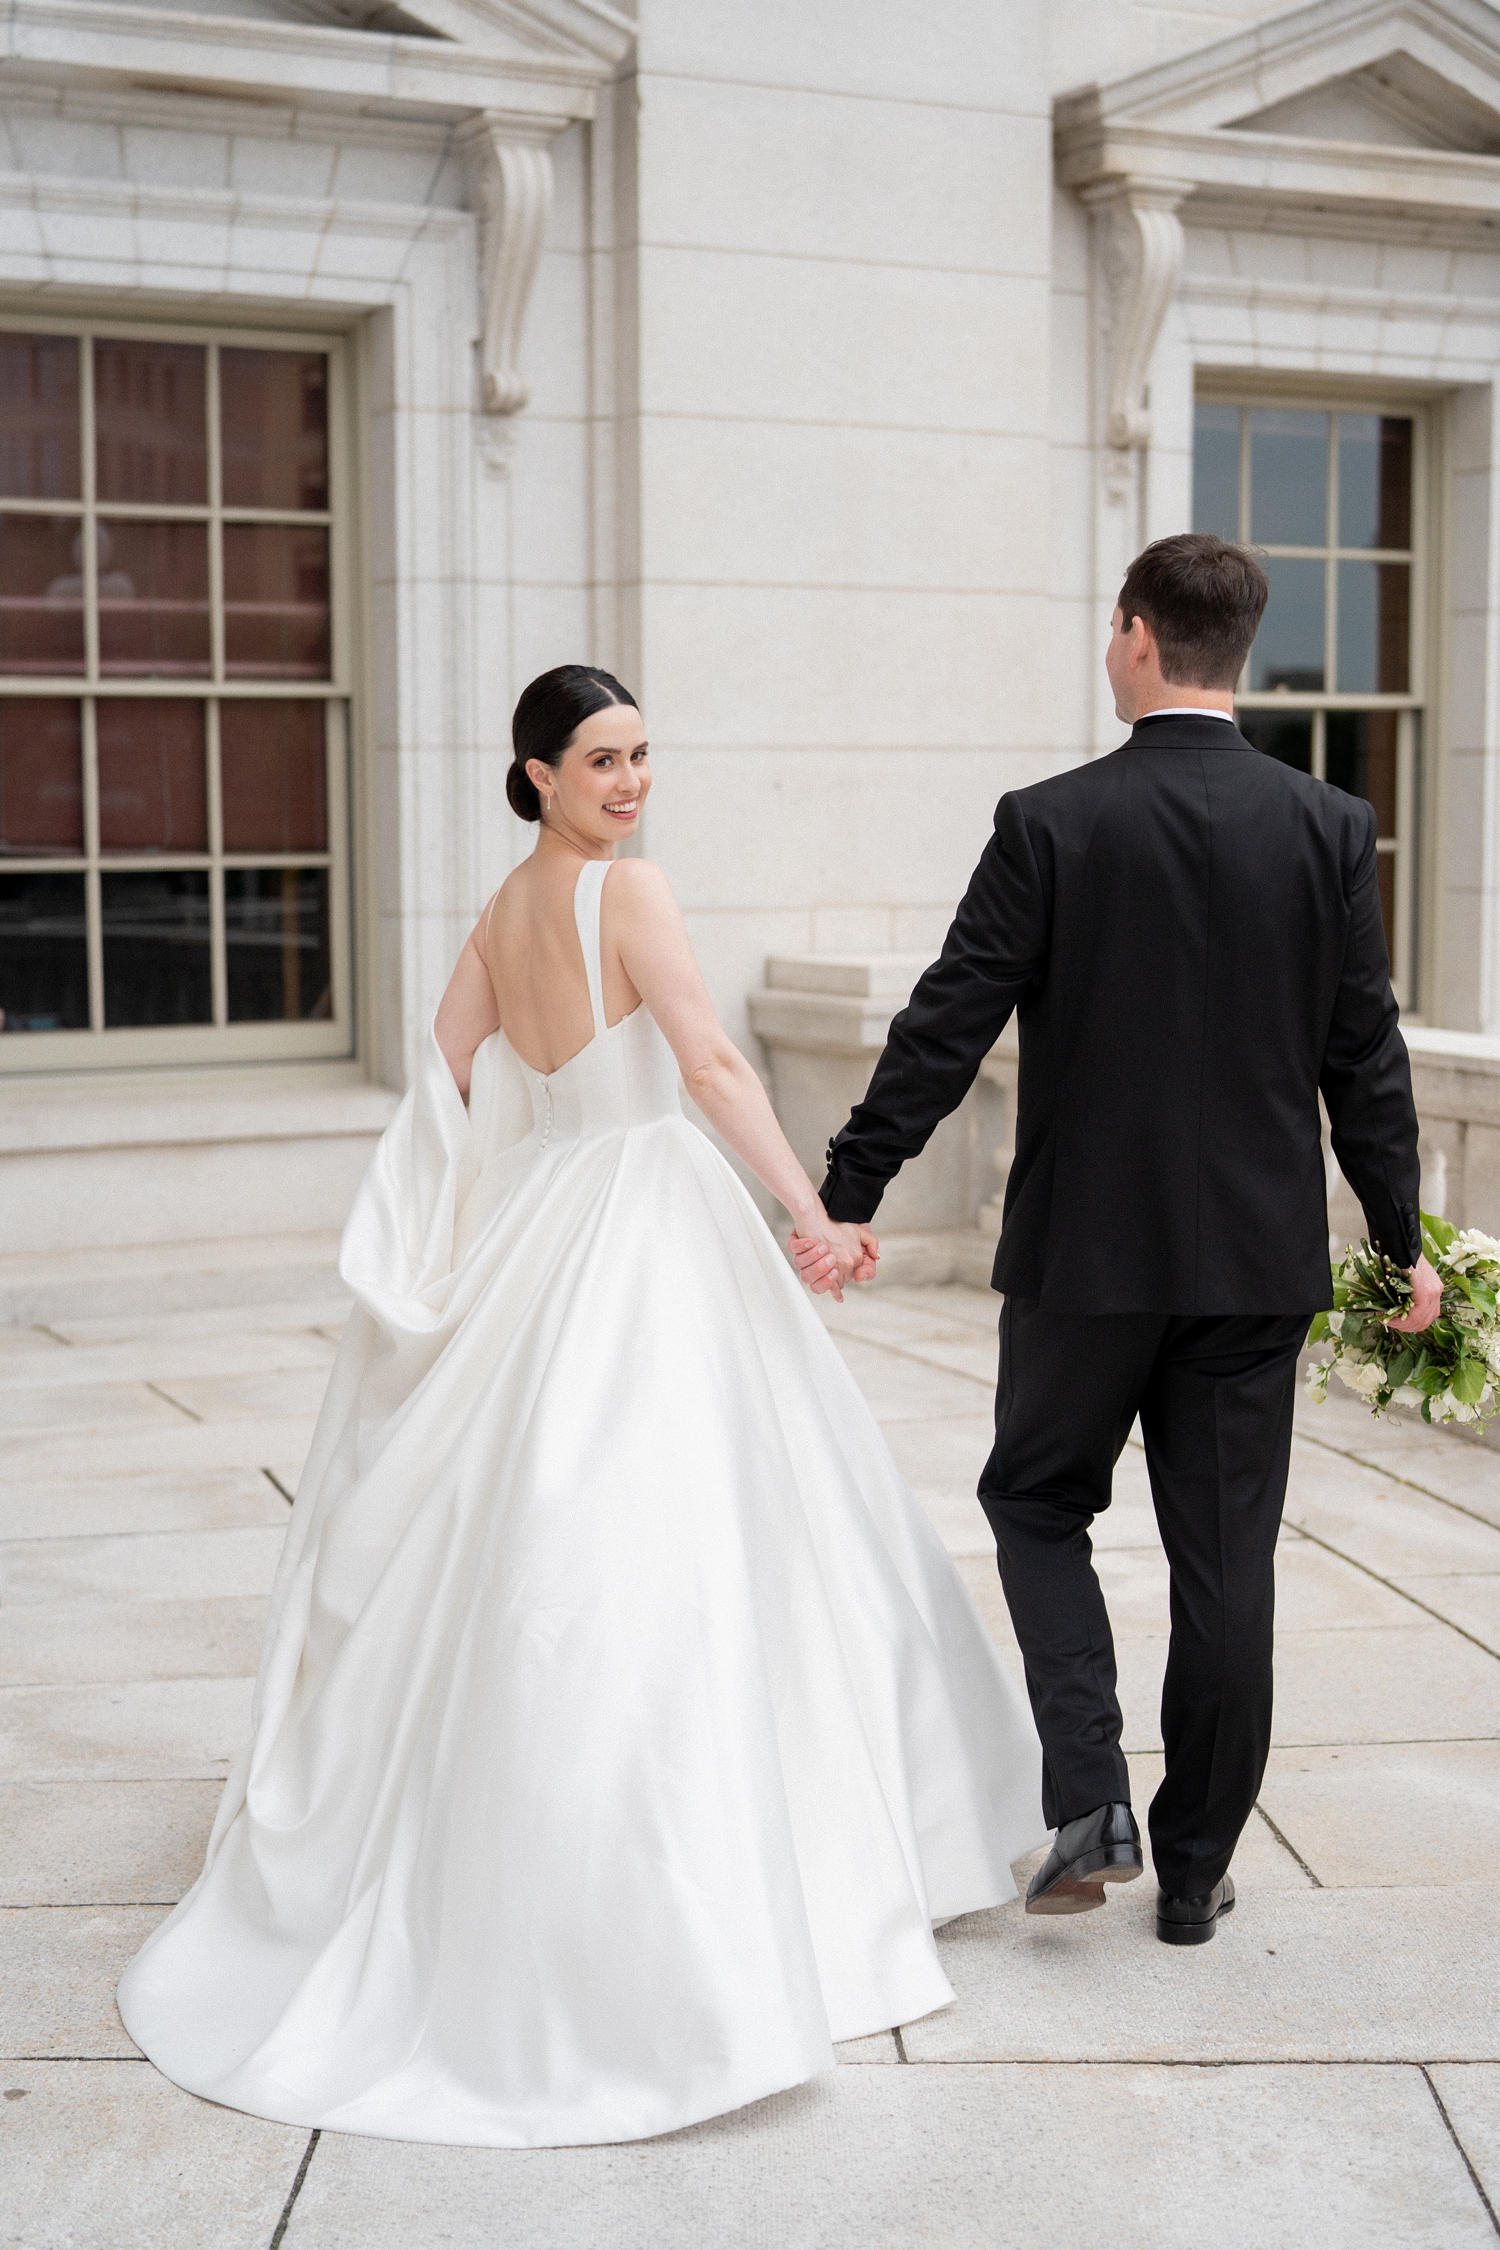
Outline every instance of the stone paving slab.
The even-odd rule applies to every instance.
[[[9,1450],[16,1434],[40,1431],[76,1433],[127,1430],[138,1432],[142,1425],[153,1429],[181,1425],[183,1411],[142,1381],[113,1383],[29,1385],[0,1390],[0,1429]]]
[[[35,1334],[57,1338],[73,1346],[92,1347],[143,1342],[172,1344],[181,1339],[221,1335],[268,1334],[283,1329],[317,1332],[342,1325],[352,1307],[353,1298],[341,1292],[244,1305],[234,1302],[171,1312],[153,1312],[147,1309],[55,1318],[41,1331],[9,1330],[8,1335]]]
[[[1393,1582],[1428,1608],[1483,1644],[1491,1652],[1500,1658],[1500,1573],[1432,1576],[1398,1576]]]
[[[1429,1886],[1486,1881],[1500,1863],[1500,1742],[1428,1742],[1412,1745],[1273,1750],[1259,1797],[1268,1813],[1324,1886]]]
[[[1424,1889],[1420,1913],[1400,1891],[1257,1887],[1248,1881],[1210,1946],[1189,1949],[1162,1946],[1154,1935],[1154,1885],[1144,1880],[1114,1890],[1106,1908],[1073,1918],[1028,1918],[1017,1904],[950,1925],[937,1939],[957,2004],[902,2030],[910,2061],[1094,2060],[1204,2062],[1500,2060],[1500,2014],[1494,2003],[1500,1951],[1491,1883]]]
[[[997,1337],[1001,1298],[989,1288],[975,1289],[958,1283],[920,1286],[903,1285],[884,1291],[887,1301],[900,1305],[913,1314],[938,1313],[982,1330],[994,1341]]]
[[[63,1907],[0,1909],[0,2058],[43,2057],[94,2059],[138,2054],[120,2019],[113,1996],[122,1970],[164,1915],[161,1907]]]
[[[326,1392],[332,1351],[321,1345],[324,1356],[314,1364],[276,1370],[191,1378],[159,1377],[156,1390],[203,1423],[280,1418],[301,1414],[315,1420]]]
[[[320,1367],[326,1372],[334,1357],[334,1347],[310,1329],[292,1329],[264,1334],[236,1329],[207,1334],[189,1332],[170,1339],[132,1338],[105,1345],[63,1348],[41,1361],[29,1357],[9,1363],[0,1358],[0,1401],[22,1388],[43,1392],[87,1385],[150,1381],[169,1385],[173,1380]]]
[[[1430,1574],[1494,1571],[1500,1551],[1500,1531],[1465,1512],[1374,1471],[1310,1445],[1296,1443],[1285,1519],[1368,1569],[1388,1577],[1405,1572]]]
[[[197,1878],[222,1789],[221,1781],[43,1782],[0,1782],[0,1832],[6,1844],[0,1859],[0,1906],[174,1904]]]
[[[853,1338],[834,1335],[835,1346],[866,1395],[875,1417],[882,1425],[942,1418],[973,1416],[983,1397],[976,1386],[963,1376],[917,1362],[913,1357]],[[981,1464],[992,1440],[992,1432],[978,1458]]]
[[[1494,2211],[1500,2212],[1500,2066],[1448,2064],[1434,2067],[1429,2075],[1464,2151]],[[1496,2231],[1500,2234],[1500,2217],[1496,2220]]]
[[[39,1604],[93,1596],[124,1602],[159,1599],[268,1596],[285,1536],[287,1510],[281,1501],[279,1517],[262,1526],[219,1530],[202,1529],[105,1538],[55,1538],[0,1544],[0,1596],[6,1603]],[[280,1498],[262,1477],[268,1504]]]
[[[0,2174],[5,2182],[0,2240],[30,2250],[265,2250],[294,2182],[309,2137],[301,2129],[274,2125],[196,2100],[140,2062],[35,2062],[8,2066],[0,2113]]]
[[[827,1296],[811,1300],[832,1335],[890,1344],[906,1351],[924,1339],[973,1344],[975,1340],[975,1323],[938,1305],[903,1296],[901,1292],[853,1290],[840,1306]],[[995,1377],[994,1350],[987,1379],[992,1390]],[[991,1338],[993,1347],[994,1325],[992,1321]]]
[[[1236,1881],[1257,1890],[1267,1886],[1298,1891],[1315,1887],[1307,1871],[1261,1816],[1253,1814],[1240,1838],[1234,1857]],[[1132,1802],[1141,1831],[1146,1863],[1142,1886],[1149,1890],[1155,1882],[1148,1824],[1148,1807],[1163,1778],[1164,1761],[1160,1754],[1137,1753],[1128,1757]]]
[[[157,1473],[169,1479],[202,1472],[305,1460],[315,1424],[313,1414],[288,1414],[265,1420],[231,1419],[213,1423],[192,1422],[180,1407],[169,1410],[172,1426],[17,1437],[0,1449],[0,1488],[31,1488],[39,1481],[87,1479],[113,1474],[124,1477]]]
[[[19,1686],[136,1683],[179,1679],[242,1678],[256,1671],[264,1638],[266,1607],[264,1596],[212,1598],[198,1594],[184,1599],[58,1601],[8,1607],[0,1618],[0,1685]]]
[[[279,1527],[283,1534],[288,1507],[258,1466],[165,1475],[153,1469],[120,1478],[106,1475],[53,1481],[34,1480],[20,1487],[0,1487],[0,1540],[104,1539],[144,1533],[225,1530],[252,1526]]]
[[[1420,1420],[1376,1418],[1355,1402],[1331,1395],[1326,1407],[1299,1405],[1295,1427],[1306,1438],[1343,1449],[1362,1463],[1465,1508],[1500,1527],[1500,1463],[1492,1451],[1465,1442],[1452,1433],[1422,1425]]]
[[[993,1444],[993,1422],[991,1414],[967,1411],[947,1417],[939,1415],[889,1423],[881,1431],[902,1474],[913,1487],[967,1486],[972,1493]]]
[[[1100,2243],[1122,2250],[1352,2250],[1494,2250],[1492,2225],[1421,2073],[1408,2069],[971,2069],[845,2070],[735,2116],[637,2147],[515,2152],[414,2148],[329,2134],[321,2138],[288,2224],[284,2250],[646,2250],[887,2250],[910,2243],[960,2250],[1031,2250],[1037,2242]]]
[[[1494,1659],[1438,1622],[1424,1622],[1409,1627],[1368,1629],[1344,1633],[1277,1631],[1274,1742],[1278,1744],[1411,1741],[1492,1738],[1500,1733],[1500,1667]]]
[[[124,1684],[0,1689],[0,1778],[100,1780],[223,1778],[248,1738],[252,1678],[176,1680]]]

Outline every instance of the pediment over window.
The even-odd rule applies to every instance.
[[[83,71],[94,82],[123,79],[130,86],[280,97],[287,102],[453,118],[474,113],[537,119],[539,129],[592,113],[595,90],[629,50],[635,23],[613,0],[147,0],[10,0],[12,40],[27,77],[64,79]]]
[[[1455,83],[1398,50],[1359,70],[1331,80],[1232,122],[1231,130],[1381,146],[1449,150],[1489,156],[1500,155],[1500,114]]]
[[[1481,0],[1314,0],[1158,67],[1061,96],[1055,106],[1056,157],[1061,180],[1084,191],[1125,180],[1175,183],[1182,195],[1284,197],[1321,202],[1493,215],[1500,207],[1500,10]]]

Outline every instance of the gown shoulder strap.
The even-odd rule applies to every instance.
[[[575,890],[574,913],[586,971],[595,1035],[602,1037],[607,1029],[603,1002],[600,921],[603,884],[611,862],[590,860],[581,867]]]

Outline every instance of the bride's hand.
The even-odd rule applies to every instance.
[[[788,1246],[801,1278],[815,1294],[831,1293],[841,1303],[843,1286],[850,1281],[864,1283],[874,1279],[879,1255],[878,1239],[869,1227],[859,1224],[834,1222],[824,1219],[815,1233],[811,1226],[793,1232]]]

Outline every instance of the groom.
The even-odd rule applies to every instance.
[[[823,1200],[831,1219],[867,1224],[890,1178],[961,1101],[1014,1009],[1019,1012],[1020,1069],[1016,1143],[992,1285],[1003,1293],[994,1448],[979,1480],[1043,1749],[1044,1814],[1058,1835],[1025,1901],[1028,1913],[1080,1913],[1144,1869],[1124,1753],[1110,1623],[1091,1559],[1090,1520],[1110,1504],[1112,1470],[1138,1415],[1171,1584],[1171,1636],[1160,1714],[1167,1770],[1148,1815],[1163,1941],[1203,1943],[1235,1900],[1228,1863],[1256,1797],[1271,1740],[1273,1560],[1287,1479],[1297,1361],[1313,1311],[1331,1304],[1320,1090],[1339,1163],[1363,1205],[1371,1238],[1413,1277],[1412,1331],[1434,1319],[1440,1286],[1420,1252],[1417,1122],[1383,934],[1373,806],[1258,753],[1233,724],[1233,693],[1268,598],[1265,574],[1246,550],[1195,533],[1156,541],[1127,570],[1105,659],[1118,717],[1133,729],[1117,752],[1001,798],[990,840],[942,949],[895,1020],[866,1096],[830,1145]],[[816,1284],[823,1251],[797,1241],[798,1264]]]

